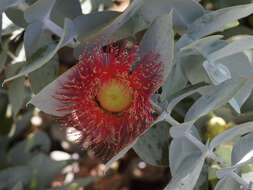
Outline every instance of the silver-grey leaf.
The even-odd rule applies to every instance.
[[[141,42],[140,49],[140,54],[143,56],[152,51],[152,52],[160,54],[159,55],[159,61],[163,63],[164,68],[163,79],[164,82],[167,78],[171,70],[172,66],[174,62],[174,34],[173,30],[172,21],[173,12],[170,12],[170,14],[165,14],[155,19],[153,23],[143,37]]]

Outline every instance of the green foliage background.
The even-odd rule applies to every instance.
[[[172,176],[164,190],[186,190],[197,189],[204,190],[249,189],[253,180],[252,160],[253,140],[252,134],[253,128],[252,116],[253,100],[252,90],[253,86],[252,20],[253,6],[252,1],[205,0],[200,2],[196,0],[133,0],[124,12],[106,10],[114,4],[110,1],[101,0],[92,1],[89,13],[83,14],[81,6],[86,1],[67,0],[0,0],[1,47],[0,54],[0,75],[3,85],[0,90],[0,190],[11,189],[77,189],[94,181],[96,177],[77,179],[59,188],[51,188],[50,183],[65,167],[77,161],[72,159],[65,161],[55,161],[48,156],[52,146],[47,130],[55,123],[50,119],[44,129],[30,123],[31,119],[37,116],[46,117],[41,111],[53,115],[57,115],[53,108],[52,96],[57,89],[57,81],[65,80],[66,74],[58,75],[73,66],[87,43],[91,44],[100,39],[105,47],[108,42],[107,38],[117,41],[131,41],[140,45],[140,52],[144,54],[151,50],[158,52],[165,67],[163,84],[160,92],[152,97],[153,104],[160,110],[160,114],[153,126],[133,143],[126,147],[105,165],[105,170],[131,148],[146,162],[157,167],[169,167]],[[205,127],[210,118],[221,117],[225,120],[224,130],[216,131],[212,137],[205,135],[208,131]],[[6,24],[7,16],[11,24]],[[66,57],[63,52],[68,52]]]

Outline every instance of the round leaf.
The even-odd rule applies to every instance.
[[[155,20],[143,37],[140,48],[140,53],[143,57],[144,56],[151,51],[159,54],[159,61],[162,63],[164,67],[163,80],[164,82],[166,80],[171,70],[171,68],[174,62],[174,35],[172,23],[172,16],[173,12],[170,12],[170,14],[166,14],[161,16],[156,19]]]
[[[169,164],[169,134],[169,127],[170,125],[166,122],[163,121],[158,123],[154,125],[146,132],[141,136],[138,139],[136,143],[133,148],[138,155],[149,164],[157,166],[168,166]]]
[[[253,147],[253,133],[250,133],[240,138],[236,143],[233,148],[232,153],[232,164],[234,165],[238,163],[238,162],[242,162],[246,161],[252,157],[253,157],[253,151],[252,153]]]

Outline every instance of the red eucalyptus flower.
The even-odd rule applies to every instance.
[[[59,112],[68,113],[60,117],[65,126],[71,126],[82,132],[81,139],[82,142],[88,142],[88,148],[94,151],[97,155],[107,159],[120,151],[124,147],[130,143],[138,136],[144,132],[150,125],[154,119],[152,115],[153,109],[150,101],[150,97],[159,87],[162,81],[162,63],[158,61],[159,55],[151,52],[141,58],[137,51],[138,47],[133,47],[129,52],[124,45],[121,49],[117,46],[110,45],[104,50],[100,47],[94,48],[92,52],[85,51],[80,59],[78,64],[74,67],[72,72],[67,75],[68,80],[64,81],[54,97],[62,105],[56,110]]]

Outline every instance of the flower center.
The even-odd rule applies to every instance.
[[[127,85],[123,82],[115,79],[113,79],[104,83],[100,88],[97,95],[97,99],[99,102],[102,108],[103,108],[107,111],[115,113],[124,111],[126,109],[130,106],[132,99],[132,89]]]

